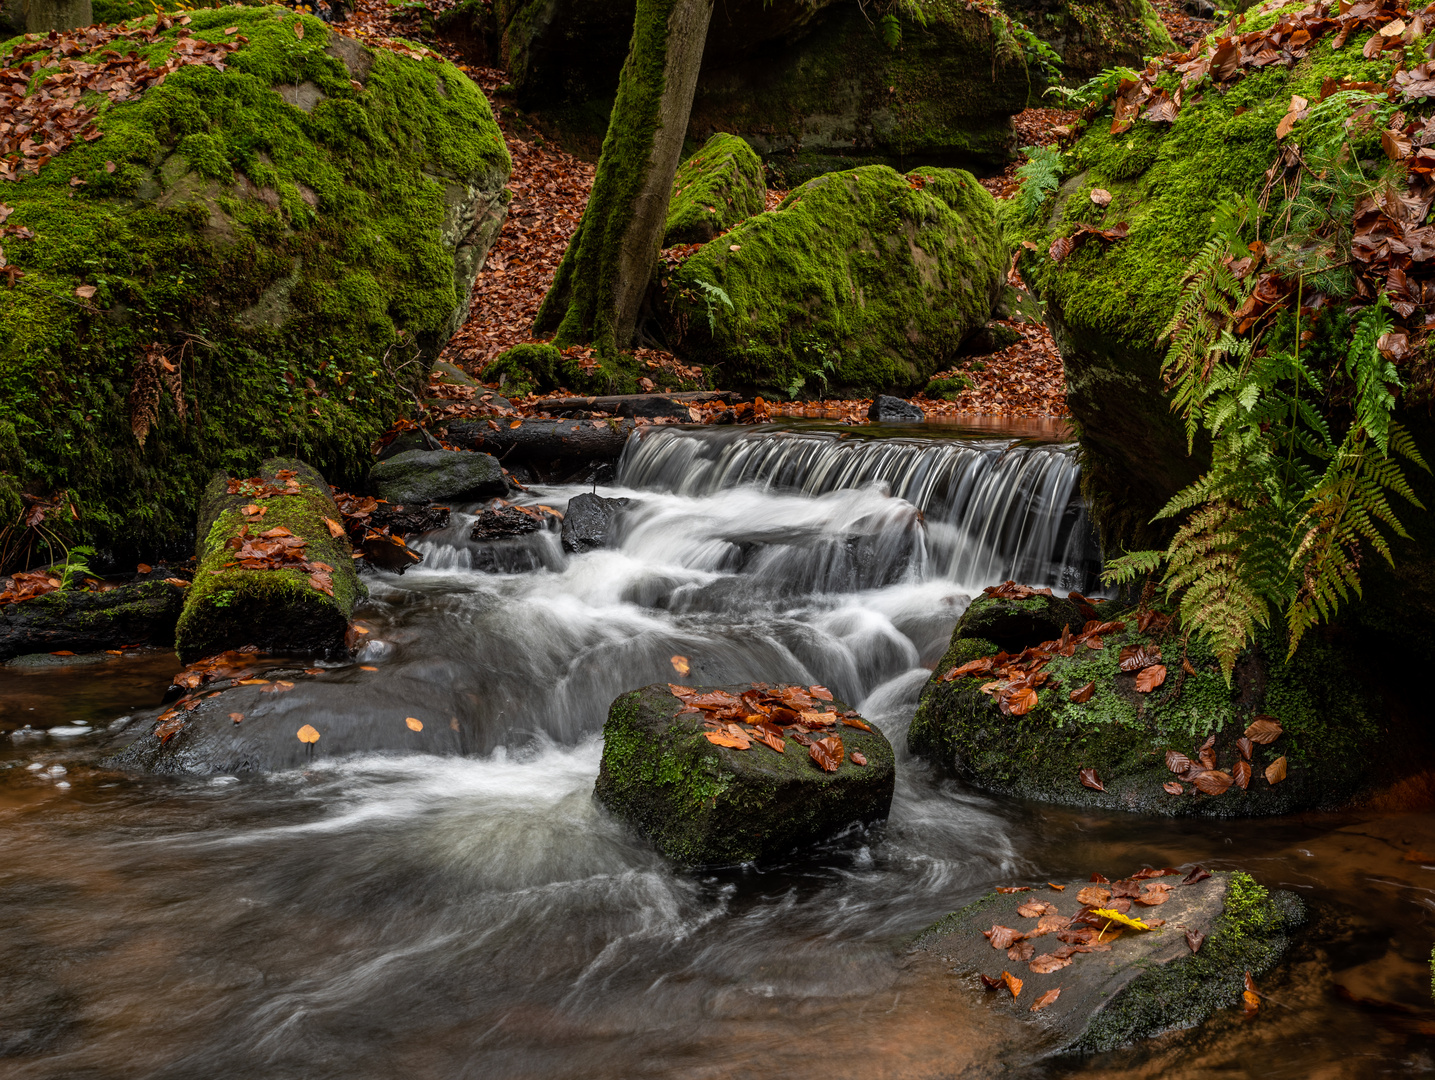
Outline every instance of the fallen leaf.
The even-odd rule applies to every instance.
[[[74,651],[64,650],[58,650],[51,653],[50,655],[66,657],[75,655]]]
[[[1099,873],[1095,872],[1090,875],[1088,880],[1093,883],[1102,884],[1109,884],[1111,880]]]
[[[1031,887],[1025,886],[1019,887],[996,887],[995,891],[1000,894],[1012,894],[1031,891]]]
[[[1284,780],[1287,774],[1287,759],[1283,756],[1268,764],[1264,774],[1269,784],[1274,785]]]
[[[842,724],[859,730],[872,731],[871,726],[859,718],[852,716],[844,716],[842,720]]]
[[[302,39],[304,36],[304,28],[302,22],[296,21],[293,26],[293,31],[296,37]]]
[[[723,732],[708,731],[703,734],[714,745],[743,750],[750,750],[750,740],[745,737],[735,737]]]
[[[1077,895],[1078,904],[1089,907],[1099,907],[1107,903],[1111,897],[1111,891],[1093,886],[1089,886],[1082,889]]]
[[[1151,926],[1145,922],[1110,908],[1099,908],[1091,911],[1088,915],[1117,923],[1125,927],[1146,931],[1150,930]]]
[[[265,685],[269,683],[269,680],[261,678],[249,678],[239,680],[239,685]]]
[[[306,724],[299,729],[297,733],[298,740],[307,744],[313,744],[319,740],[320,734],[315,728],[310,725]]]
[[[1243,992],[1243,1010],[1246,1015],[1253,1015],[1259,1010],[1260,1004],[1260,995],[1248,990]]]
[[[1057,908],[1049,902],[1037,900],[1031,900],[1019,906],[1016,913],[1020,916],[1030,918],[1039,918],[1044,915],[1057,914]]]
[[[1090,767],[1079,770],[1079,779],[1084,786],[1099,792],[1104,792],[1104,786],[1100,780],[1095,769]]]
[[[1180,883],[1182,886],[1194,884],[1211,877],[1211,873],[1197,864]]]
[[[292,682],[279,680],[270,685],[266,686],[259,692],[264,693],[282,693],[293,689],[295,684]]]
[[[1167,670],[1164,666],[1158,664],[1146,668],[1138,672],[1136,679],[1136,690],[1140,693],[1148,693],[1161,685],[1166,680]]]
[[[1031,959],[1035,951],[1035,946],[1030,941],[1020,940],[1007,949],[1007,958],[1014,962],[1025,962]]]
[[[337,539],[346,535],[345,529],[340,523],[329,517],[325,517],[324,521],[330,533],[332,538]]]
[[[1091,699],[1094,694],[1096,687],[1095,681],[1091,681],[1080,688],[1073,690],[1069,693],[1069,700],[1074,703],[1083,703]]]
[[[1058,891],[1064,891],[1067,886],[1065,885],[1059,885],[1049,882],[1048,881],[1048,886],[1052,889]]]
[[[1252,721],[1243,734],[1253,742],[1265,745],[1273,743],[1283,732],[1282,726],[1270,716],[1262,715],[1252,716]]]
[[[1190,780],[1200,792],[1212,796],[1224,794],[1234,783],[1234,779],[1231,775],[1221,771],[1212,770],[1198,774]]]
[[[243,720],[245,714],[238,712],[231,712],[229,716],[233,723],[238,724]]]
[[[368,665],[361,665],[360,669],[364,671],[369,671],[371,672],[379,670],[376,666]]]
[[[1091,190],[1089,197],[1092,203],[1099,207],[1105,208],[1111,203],[1112,199],[1111,193],[1104,189],[1096,188]]]
[[[809,756],[815,762],[826,772],[836,772],[843,761],[844,751],[843,744],[840,737],[833,735],[813,742],[809,747]]]
[[[1059,957],[1053,953],[1046,953],[1031,959],[1029,967],[1034,974],[1049,974],[1066,967],[1072,963],[1071,957]]]
[[[74,294],[79,297],[87,300],[92,298],[97,293],[97,287],[92,285],[85,285],[75,288]]]
[[[983,973],[979,973],[980,980],[984,989],[990,991],[995,990],[1003,985],[1002,979],[990,977]]]
[[[1002,974],[1002,980],[1009,990],[1014,998],[1019,997],[1023,985],[1023,981],[1015,977],[1009,972],[1004,970]]]
[[[1199,951],[1205,940],[1205,935],[1197,931],[1190,929],[1185,929],[1185,939],[1188,945],[1189,950],[1194,953]]]
[[[1023,687],[1003,698],[1001,704],[1010,715],[1020,716],[1029,713],[1038,703],[1038,695],[1036,690],[1029,687]]]
[[[1163,789],[1168,793],[1174,795],[1183,795],[1185,790],[1179,782],[1173,781],[1168,781],[1163,784]]]
[[[850,760],[855,764],[859,766],[864,766],[868,763],[866,757],[859,751],[853,751],[849,756]]]
[[[1040,936],[1066,929],[1070,926],[1071,918],[1056,913],[1041,916],[1035,930],[1031,932],[1031,936]]]
[[[671,665],[680,676],[687,676],[690,672],[690,664],[688,658],[680,655],[675,655],[670,658]]]
[[[175,587],[184,588],[190,587],[192,583],[184,579],[171,577],[163,579],[163,583],[168,584]]]
[[[1157,906],[1166,902],[1170,897],[1170,891],[1172,887],[1168,884],[1157,884],[1153,883],[1146,886],[1141,895],[1135,898],[1136,903],[1146,906]]]
[[[1159,663],[1161,659],[1160,646],[1142,644],[1124,646],[1118,655],[1119,668],[1124,672],[1134,672]]]
[[[1243,736],[1235,741],[1239,752],[1246,761],[1250,761],[1254,745],[1252,740]]]
[[[1247,789],[1252,773],[1252,767],[1249,761],[1240,758],[1235,764],[1232,770],[1235,785],[1243,790]]]
[[[813,685],[808,688],[808,692],[812,697],[829,702],[833,701],[833,694],[829,689],[823,686]]]
[[[419,719],[412,717],[406,717],[405,722],[406,726],[411,730],[417,732],[421,731],[424,725]]]
[[[1030,1011],[1034,1012],[1044,1008],[1052,1004],[1058,999],[1061,992],[1061,988],[1053,988],[1041,996],[1031,1007]]]

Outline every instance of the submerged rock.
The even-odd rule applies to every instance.
[[[565,550],[574,554],[609,546],[612,540],[613,527],[618,515],[633,501],[627,498],[609,498],[590,493],[581,493],[570,500],[564,516],[562,528],[562,543]]]
[[[1386,771],[1403,752],[1382,739],[1383,701],[1362,682],[1336,645],[1310,637],[1290,661],[1282,644],[1265,635],[1239,659],[1229,688],[1213,653],[1194,639],[1187,641],[1159,616],[1142,632],[1140,613],[1099,606],[1106,628],[1061,644],[1060,629],[1073,627],[1066,601],[1032,596],[1025,600],[977,601],[955,628],[950,648],[924,689],[907,737],[910,751],[937,761],[977,789],[1045,801],[1171,816],[1262,817],[1343,804]],[[1268,715],[1280,728],[1273,742],[1240,743],[1252,722]],[[1002,689],[1028,674],[1035,677],[1026,709]],[[1083,770],[1095,770],[1089,777],[1102,791],[1082,782]]]
[[[369,472],[369,486],[380,499],[399,504],[477,500],[507,494],[508,488],[502,468],[492,456],[482,453],[442,450],[411,450],[376,463]]]
[[[1257,979],[1274,967],[1291,942],[1291,932],[1305,920],[1304,904],[1291,892],[1270,893],[1244,872],[1212,874],[1186,885],[1181,875],[1103,884],[1073,880],[1061,891],[1039,885],[1026,892],[991,893],[944,918],[916,939],[916,950],[942,959],[972,995],[993,994],[992,1006],[1037,1026],[1031,1036],[1043,1054],[1103,1052],[1174,1029],[1194,1027],[1216,1011],[1242,1004],[1246,972]],[[1148,924],[1165,923],[1150,930],[1121,929],[1113,941],[1108,930],[1095,943],[1098,951],[1062,954],[1064,943],[1054,927],[1037,935],[1042,916],[1019,914],[1022,905],[1047,903],[1058,917],[1076,917],[1084,905],[1077,897],[1085,889],[1095,889],[1092,900],[1125,884],[1135,893],[1141,887],[1169,885],[1169,899],[1151,907],[1129,901],[1127,915]],[[1011,947],[1019,956],[1031,948],[1030,958],[1024,961],[993,945],[983,932],[1002,926],[1030,936]],[[1019,997],[1003,985],[986,992],[980,977],[999,982],[1005,972],[1023,981]],[[1060,991],[1056,999],[1034,1013],[1031,1007],[1053,989]],[[1186,932],[1200,935],[1199,948],[1193,952]]]
[[[184,603],[186,582],[175,579],[175,583],[158,580],[139,581],[104,591],[59,590],[17,603],[0,605],[0,662],[22,654],[65,650],[82,653],[139,644],[166,646],[173,644],[176,623]]]
[[[741,221],[764,210],[766,189],[761,159],[742,138],[718,132],[682,164],[675,177],[663,243],[665,247],[683,244],[704,243]]]
[[[200,509],[198,524],[197,569],[175,632],[176,650],[184,662],[250,645],[279,655],[347,655],[346,636],[354,604],[365,591],[353,567],[352,550],[328,485],[310,466],[298,461],[271,458],[253,481],[236,483],[221,474],[211,481]],[[257,550],[278,543],[295,549],[261,556]],[[250,506],[264,513],[244,513]]]
[[[595,791],[600,803],[641,832],[667,858],[686,866],[725,865],[776,857],[801,846],[825,840],[851,825],[885,819],[892,798],[895,770],[892,748],[880,732],[845,726],[833,728],[844,744],[844,760],[835,772],[824,771],[812,760],[808,748],[788,735],[782,754],[757,741],[745,750],[713,744],[705,735],[702,713],[679,714],[684,704],[662,683],[620,695],[612,704],[604,730],[603,756]],[[752,686],[694,687],[700,693],[722,690],[738,695]],[[854,763],[853,751],[866,756],[865,766]],[[847,706],[833,701],[839,712]]]
[[[991,195],[967,172],[951,169],[918,169],[904,177],[886,166],[869,166],[822,176],[791,192],[775,211],[756,215],[697,251],[680,266],[667,285],[674,344],[690,359],[720,368],[724,384],[753,388],[768,396],[791,397],[805,390],[843,396],[915,391],[958,356],[964,339],[986,324],[1005,284],[1006,252]],[[723,290],[732,307],[710,297],[713,285]]]
[[[925,420],[925,413],[920,407],[904,399],[887,395],[879,395],[874,398],[867,415],[869,420],[875,422],[921,422]]]

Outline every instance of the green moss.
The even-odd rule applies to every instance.
[[[454,257],[441,239],[456,190],[499,190],[511,165],[481,91],[454,67],[380,51],[360,88],[341,60],[325,51],[329,33],[320,21],[285,8],[195,10],[189,29],[201,40],[223,40],[230,25],[249,38],[222,73],[209,66],[183,66],[133,104],[101,106],[99,141],[74,145],[33,178],[5,188],[13,224],[33,228],[35,240],[7,243],[7,256],[26,274],[15,289],[0,289],[0,422],[13,423],[26,453],[17,474],[30,492],[69,489],[80,509],[84,537],[132,550],[181,544],[205,481],[216,468],[248,476],[265,456],[281,451],[302,455],[339,483],[356,482],[369,461],[369,446],[409,398],[385,367],[445,341],[457,303]],[[145,348],[154,341],[167,348],[183,377],[184,415],[165,392],[143,446],[131,432],[129,398]],[[308,113],[286,102],[277,91],[309,83],[323,96]],[[92,309],[73,298],[79,284],[97,286]],[[151,48],[162,59],[173,38]]]
[[[664,246],[706,242],[741,221],[764,210],[766,190],[761,159],[742,138],[720,132],[713,136],[680,166],[675,177],[664,239]]]
[[[969,378],[963,375],[957,375],[933,379],[928,384],[923,392],[927,397],[951,401],[956,399],[963,393],[971,388],[973,384]]]
[[[699,250],[682,264],[666,288],[674,333],[685,356],[722,368],[722,384],[752,387],[770,396],[794,396],[802,391],[852,394],[915,390],[956,356],[965,337],[986,322],[1003,282],[1005,259],[991,197],[968,172],[927,168],[902,176],[884,166],[870,166],[821,177],[790,193],[777,210],[755,216]],[[734,307],[714,306],[715,328],[709,326],[705,285],[723,289]]]
[[[504,392],[508,394],[523,394],[531,392],[547,392],[557,389],[564,356],[559,349],[549,344],[521,344],[504,351],[483,369],[483,378],[489,382],[499,381]]]

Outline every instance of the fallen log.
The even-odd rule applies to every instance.
[[[185,664],[204,656],[253,645],[270,654],[338,656],[347,654],[345,639],[354,604],[364,591],[353,567],[352,550],[328,485],[313,468],[297,460],[273,459],[264,463],[257,477],[241,481],[219,474],[208,484],[198,518],[197,568],[176,628],[176,650]]]
[[[635,420],[614,418],[603,420],[568,420],[546,419],[496,420],[454,423],[448,426],[447,441],[453,445],[486,452],[507,462],[517,460],[544,462],[575,459],[600,460],[615,460],[620,456],[629,436],[637,427]]]
[[[565,416],[577,413],[605,412],[619,417],[669,417],[689,419],[689,405],[717,402],[734,404],[743,396],[734,391],[691,391],[660,394],[642,394],[555,398],[539,401],[534,404],[535,409],[557,416]]]

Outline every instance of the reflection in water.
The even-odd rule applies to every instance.
[[[297,717],[349,715],[393,726],[408,710],[453,714],[421,748],[471,756],[353,756],[259,778],[135,779],[92,768],[108,736],[46,736],[39,727],[103,727],[161,694],[173,659],[143,656],[47,670],[0,669],[0,728],[32,727],[0,748],[0,897],[8,946],[0,957],[0,1078],[721,1077],[1372,1076],[1431,1070],[1418,1015],[1344,1001],[1333,990],[1422,1009],[1435,897],[1434,826],[1429,818],[1302,818],[1271,822],[1152,821],[986,799],[942,779],[905,754],[905,729],[927,676],[984,565],[1036,556],[1035,535],[1056,552],[1034,572],[1054,581],[1085,561],[1066,558],[1072,470],[1065,457],[902,439],[882,454],[833,439],[740,448],[726,435],[696,447],[684,482],[672,463],[689,448],[649,438],[625,463],[620,492],[636,499],[612,549],[565,557],[553,536],[529,537],[535,570],[497,574],[465,538],[470,515],[420,542],[429,560],[402,578],[371,575],[364,660],[300,682],[278,705]],[[1250,1023],[1233,1011],[1202,1028],[1084,1063],[1038,1063],[1036,1035],[935,961],[905,958],[903,939],[992,886],[1196,861],[1302,891],[1317,917],[1291,961],[1261,986],[1272,1005]],[[890,820],[767,867],[675,874],[592,802],[605,706],[622,688],[671,677],[674,653],[691,657],[694,681],[820,680],[859,706],[898,748],[898,783]],[[985,519],[952,510],[963,482]],[[532,498],[559,507],[579,489],[547,489]]]

